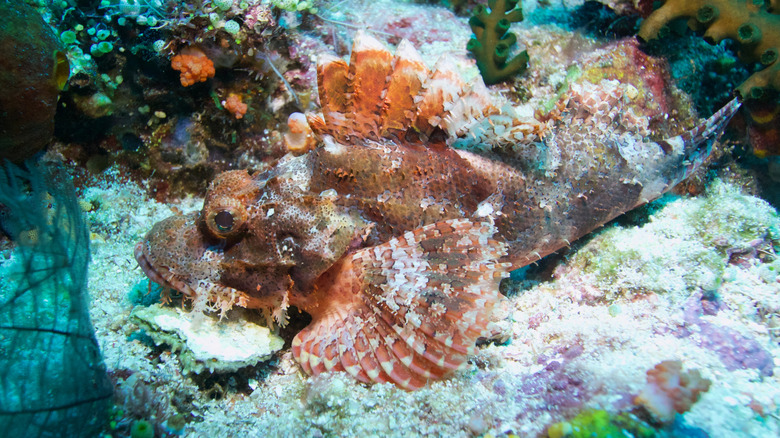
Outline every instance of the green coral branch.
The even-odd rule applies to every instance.
[[[640,40],[649,41],[663,35],[666,24],[678,18],[686,17],[690,28],[704,33],[705,40],[713,44],[727,38],[731,39],[739,44],[738,56],[745,63],[761,62],[766,68],[755,73],[737,87],[737,92],[744,98],[760,98],[768,88],[780,91],[780,63],[777,58],[780,51],[780,15],[775,1],[770,1],[768,5],[762,0],[667,0],[662,7],[653,12],[643,23],[637,36]]]
[[[488,0],[489,10],[483,5],[478,5],[475,9],[475,15],[470,18],[469,23],[475,36],[468,41],[467,48],[476,58],[477,65],[486,85],[493,85],[525,71],[529,60],[526,50],[509,60],[510,47],[515,44],[517,39],[515,35],[509,31],[511,23],[523,21],[522,11],[516,0]]]

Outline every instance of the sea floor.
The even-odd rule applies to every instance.
[[[513,275],[501,285],[506,298],[495,315],[496,338],[484,342],[463,371],[411,393],[389,384],[363,385],[340,373],[308,377],[294,361],[288,343],[304,319],[294,314],[290,327],[277,332],[288,344],[266,361],[231,372],[196,374],[171,344],[156,345],[131,314],[155,301],[144,294],[149,283],[133,257],[134,247],[156,222],[170,215],[198,210],[204,199],[194,196],[163,203],[154,200],[152,182],[125,176],[127,168],[117,164],[96,175],[77,170],[78,196],[90,226],[92,259],[89,271],[90,314],[116,394],[110,436],[129,436],[134,421],[150,421],[159,436],[215,437],[420,436],[559,436],[589,424],[605,436],[614,429],[648,427],[659,436],[780,437],[780,245],[780,220],[774,207],[757,197],[754,178],[729,160],[715,175],[696,174],[701,194],[683,197],[670,195],[617,219],[561,252]],[[505,95],[517,114],[532,117],[536,109],[545,108],[550,115],[575,80],[572,71],[592,84],[576,88],[581,95],[623,90],[636,119],[648,130],[643,136],[664,137],[690,127],[727,100],[733,85],[705,88],[698,66],[725,53],[723,46],[710,47],[699,38],[689,38],[656,50],[658,58],[647,57],[634,39],[603,31],[599,15],[570,18],[582,1],[523,2],[526,19],[512,28],[532,58],[529,70],[511,85],[493,86],[493,92]],[[324,47],[325,35],[341,41],[359,27],[367,27],[386,44],[408,38],[427,61],[449,56],[467,81],[480,73],[464,49],[471,33],[466,20],[441,7],[403,2],[357,0],[337,3],[319,11],[333,29],[301,35],[306,47]],[[262,318],[230,310],[220,323],[218,315],[206,315],[218,324],[248,317],[259,323]],[[48,159],[68,162],[55,146]],[[647,101],[661,102],[650,110]]]
[[[545,262],[547,273],[535,272],[506,285],[507,299],[496,320],[508,341],[484,344],[463,372],[415,392],[406,392],[388,384],[363,386],[342,373],[308,378],[293,360],[289,349],[282,349],[270,362],[219,377],[183,375],[179,356],[164,346],[154,347],[137,336],[138,328],[131,320],[130,290],[145,278],[133,259],[133,247],[154,222],[173,213],[172,207],[148,199],[143,188],[111,171],[84,184],[82,201],[100,207],[87,212],[92,229],[92,264],[90,270],[91,315],[109,372],[117,384],[117,432],[125,431],[130,420],[142,417],[159,423],[177,413],[187,418],[184,436],[505,436],[539,436],[550,426],[593,408],[613,413],[635,411],[635,397],[645,391],[647,371],[663,361],[680,361],[685,372],[695,370],[712,383],[686,414],[667,417],[663,429],[675,436],[777,436],[780,431],[780,346],[776,333],[780,311],[780,264],[773,256],[780,226],[776,211],[761,199],[745,194],[734,181],[715,179],[701,196],[686,198],[667,196],[624,220],[604,227],[553,261]],[[174,208],[183,211],[197,209],[200,199],[189,198]]]

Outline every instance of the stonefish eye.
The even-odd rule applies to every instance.
[[[237,208],[235,205],[223,205],[205,209],[206,217],[206,224],[208,229],[215,237],[222,238],[233,237],[244,230],[243,226],[247,219],[247,211],[243,208]]]
[[[234,218],[231,212],[224,210],[219,212],[215,215],[214,220],[216,226],[219,231],[224,232],[229,232],[233,229],[234,225]]]

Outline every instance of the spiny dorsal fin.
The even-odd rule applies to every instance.
[[[349,67],[346,61],[329,55],[322,55],[317,66],[317,74],[319,95],[324,124],[313,123],[310,116],[309,123],[315,132],[320,135],[330,135],[336,137],[344,135],[348,128],[349,124],[345,118],[348,112],[350,91],[349,86]]]
[[[415,118],[417,105],[415,98],[421,90],[424,82],[430,72],[417,51],[407,40],[402,40],[397,49],[393,63],[393,71],[389,80],[384,97],[384,105],[382,115],[382,136],[395,135],[399,138],[403,138],[401,133],[410,127]]]
[[[379,138],[380,127],[382,123],[381,116],[384,105],[383,98],[388,79],[392,70],[393,54],[376,39],[361,31],[357,33],[353,45],[349,67],[350,88],[352,92],[348,116],[353,118],[355,134],[375,140]]]
[[[499,112],[498,100],[492,96],[479,78],[472,83],[466,83],[451,60],[442,57],[430,71],[417,51],[406,39],[400,43],[394,56],[381,42],[364,32],[358,31],[355,38],[349,64],[343,60],[332,56],[321,56],[317,69],[322,116],[309,115],[308,120],[312,130],[319,136],[328,135],[343,144],[359,144],[367,140],[426,141],[438,127],[451,138],[465,134],[467,128],[486,116]]]

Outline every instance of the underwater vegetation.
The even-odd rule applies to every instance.
[[[12,238],[16,245],[10,261],[3,263],[0,287],[0,415],[0,429],[5,437],[94,437],[106,427],[112,389],[88,313],[87,272],[90,255],[88,230],[71,181],[64,169],[55,165],[28,164],[29,171],[9,165],[0,173],[0,222],[4,231]]]
[[[522,10],[519,2],[515,0],[489,0],[488,5],[489,9],[482,5],[476,5],[474,15],[469,20],[469,25],[476,36],[467,43],[467,50],[475,56],[481,75],[486,85],[492,85],[522,73],[527,69],[529,58],[526,50],[509,59],[511,47],[516,43],[517,38],[509,29],[512,22],[518,22],[523,20]]]

